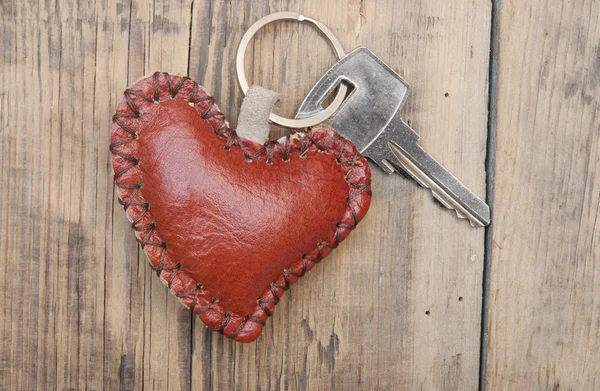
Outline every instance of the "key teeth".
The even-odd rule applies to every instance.
[[[481,227],[486,226],[480,222],[469,217],[469,216],[462,213],[457,209],[452,206],[445,201],[442,196],[435,191],[436,190],[431,190],[434,199],[438,201],[442,206],[446,208],[454,211],[459,219],[463,219],[468,221],[471,227]]]
[[[449,202],[445,196],[444,198],[444,193],[439,193],[444,189],[439,188],[435,182],[430,184],[421,179],[417,168],[413,171],[411,171],[411,166],[402,163],[402,161],[398,161],[398,164],[391,164],[399,174],[404,174],[415,180],[415,182],[422,187],[430,190],[433,196],[434,200],[447,209],[454,210],[458,218],[468,220],[472,227],[483,227],[488,224],[479,221],[476,215],[472,215],[466,211],[462,210],[464,207],[456,200],[450,200],[455,202]]]
[[[468,221],[471,227],[483,227],[486,225],[462,213],[457,209],[450,204],[434,189],[425,183],[421,181],[417,175],[413,175],[407,170],[403,169],[401,165],[395,166],[394,164],[395,171],[400,174],[406,177],[414,179],[419,185],[425,188],[430,190],[435,202],[436,200],[439,204],[447,209],[454,211],[459,219],[463,219]]]
[[[471,220],[469,218],[469,223],[471,227],[475,228],[480,227],[484,227],[485,225],[479,223],[475,223]]]

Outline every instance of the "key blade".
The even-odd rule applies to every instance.
[[[482,227],[490,224],[490,207],[473,193],[418,145],[419,135],[396,115],[373,144],[361,152],[388,173],[397,172],[414,179],[420,186],[430,189],[433,195],[444,207],[454,210],[459,218],[468,219],[471,225],[475,227]]]
[[[423,187],[430,189],[433,195],[444,207],[455,210],[458,217],[464,219],[468,219],[471,225],[475,227],[483,227],[489,225],[490,221],[490,215],[489,206],[467,189],[451,174],[441,166],[419,147],[421,156],[419,158],[421,162],[427,161],[428,165],[434,164],[442,170],[433,175],[429,169],[430,175],[410,158],[415,156],[415,151],[408,155],[401,147],[389,141],[389,146],[397,160],[396,163],[418,183]],[[459,186],[450,186],[455,189],[450,188],[443,183],[454,182]]]
[[[488,205],[473,193],[434,159],[416,143],[400,144],[394,141],[388,140],[388,145],[396,159],[394,163],[423,187],[430,189],[434,197],[446,208],[454,210],[459,218],[468,219],[471,225],[475,227],[483,227],[490,224],[490,210]]]

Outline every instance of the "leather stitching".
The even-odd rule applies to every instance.
[[[113,156],[117,156],[129,163],[114,173],[114,182],[121,196],[124,192],[128,197],[119,198],[119,202],[128,214],[132,207],[142,210],[130,221],[136,234],[136,239],[143,249],[150,245],[161,250],[157,265],[153,264],[150,256],[148,257],[152,267],[160,278],[191,311],[199,316],[216,307],[219,299],[214,297],[202,307],[197,308],[202,293],[203,285],[197,281],[192,289],[172,288],[179,274],[186,274],[181,263],[166,265],[168,243],[152,239],[159,235],[154,221],[148,224],[142,224],[142,220],[149,217],[150,204],[144,200],[141,191],[143,183],[124,183],[121,179],[127,172],[140,164],[140,159],[124,152],[118,148],[139,138],[140,134],[134,131],[124,120],[143,117],[143,113],[135,103],[135,98],[156,104],[160,103],[161,79],[166,80],[168,92],[171,98],[176,98],[179,91],[186,83],[193,83],[193,88],[188,102],[191,106],[206,105],[200,116],[211,124],[216,135],[225,139],[225,149],[239,148],[247,162],[251,162],[261,156],[265,156],[267,164],[271,164],[277,156],[287,163],[292,155],[290,135],[283,143],[268,141],[257,151],[251,153],[234,130],[230,129],[223,114],[216,107],[214,98],[207,95],[199,85],[187,77],[180,77],[175,85],[172,76],[167,73],[156,72],[152,75],[153,97],[147,96],[140,91],[128,88],[124,93],[124,100],[131,113],[116,113],[113,117],[113,122],[126,133],[127,137],[115,140],[110,144],[109,149]],[[348,209],[353,217],[352,225],[341,222],[336,223],[336,230],[331,242],[322,240],[316,245],[317,256],[304,254],[301,259],[301,272],[292,271],[296,264],[283,270],[284,284],[272,282],[264,295],[257,299],[257,310],[262,311],[268,318],[272,315],[274,306],[279,302],[282,295],[292,284],[290,276],[299,278],[305,275],[311,263],[318,264],[323,258],[325,248],[334,249],[339,245],[344,230],[353,230],[359,221],[360,198],[362,194],[371,195],[370,180],[364,183],[359,183],[353,174],[353,168],[364,161],[358,151],[349,157],[342,157],[347,140],[338,134],[321,143],[314,138],[311,130],[306,130],[303,137],[298,139],[300,147],[299,157],[304,158],[312,145],[320,152],[334,155],[338,164],[350,168],[344,177],[351,190],[346,200]],[[225,311],[218,327],[211,328],[231,338],[236,339],[249,322],[265,326],[265,321],[249,314],[245,315],[234,331],[227,333],[225,331],[232,318],[233,312]],[[207,120],[217,118],[217,126]],[[190,307],[185,303],[186,299],[191,299]]]

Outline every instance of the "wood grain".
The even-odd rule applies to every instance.
[[[600,125],[598,114],[600,99],[600,5],[594,1],[576,1],[554,4],[544,1],[502,0],[496,17],[498,33],[495,38],[498,50],[494,117],[497,130],[493,219],[491,234],[491,263],[486,382],[488,389],[563,389],[594,390],[600,388],[600,267]]]
[[[205,331],[201,322],[194,322],[192,384],[217,385],[223,389],[243,388],[249,384],[272,389],[325,389],[329,388],[404,389],[474,389],[478,382],[483,230],[474,230],[431,202],[431,194],[398,176],[388,177],[375,169],[374,180],[375,194],[372,208],[351,239],[286,295],[257,345],[242,346]],[[484,195],[490,5],[484,2],[425,1],[418,5],[393,2],[330,1],[283,4],[271,7],[253,7],[237,2],[195,6],[192,28],[190,76],[202,82],[213,93],[230,119],[236,118],[241,97],[237,85],[225,81],[234,80],[236,45],[246,28],[257,18],[274,11],[293,10],[317,17],[332,28],[347,49],[366,45],[412,83],[414,92],[403,115],[423,135],[423,145],[478,193]],[[335,62],[331,49],[312,27],[291,22],[272,25],[260,31],[247,53],[251,80],[283,94],[282,113],[291,116],[314,82]]]
[[[258,343],[242,346],[207,330],[165,290],[143,258],[113,189],[108,149],[111,116],[126,87],[139,78],[158,70],[189,75],[211,91],[234,125],[242,97],[234,77],[235,50],[244,30],[262,15],[281,10],[296,10],[317,18],[332,28],[348,51],[361,44],[370,48],[412,84],[412,94],[402,115],[422,135],[422,145],[479,195],[485,194],[486,122],[491,7],[489,1],[427,0],[416,2],[342,0],[293,2],[192,1],[94,1],[85,5],[65,0],[34,5],[12,0],[0,2],[0,125],[0,389],[419,389],[474,389],[478,383],[482,271],[485,235],[432,202],[430,194],[409,181],[374,170],[374,201],[370,212],[349,240],[284,296]],[[260,32],[248,52],[250,80],[283,93],[282,113],[290,116],[318,77],[336,61],[329,47],[311,27],[290,22],[269,26]],[[597,179],[588,186],[588,205],[594,205]]]

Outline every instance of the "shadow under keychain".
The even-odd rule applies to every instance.
[[[371,200],[371,171],[363,153],[388,172],[401,171],[410,174],[421,184],[431,188],[443,204],[453,207],[475,225],[489,224],[489,208],[415,144],[419,137],[396,115],[408,94],[408,85],[369,50],[360,48],[347,55],[329,29],[317,21],[292,12],[270,14],[256,22],[242,38],[237,58],[238,80],[246,96],[240,112],[238,132],[231,129],[211,96],[200,86],[188,78],[158,72],[137,82],[126,90],[113,118],[110,149],[119,200],[152,267],[174,295],[210,328],[240,342],[251,342],[258,337],[284,292],[324,258],[346,238],[368,211]],[[264,24],[283,19],[311,22],[328,38],[340,61],[323,76],[304,101],[296,119],[286,119],[270,112],[278,99],[277,94],[256,86],[249,88],[243,72],[243,56],[249,40]],[[309,129],[276,141],[268,141],[268,121],[290,128]],[[325,110],[320,105],[337,87],[337,96]],[[347,97],[348,86],[354,87]]]

